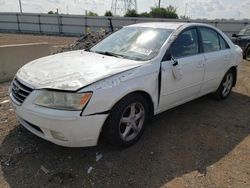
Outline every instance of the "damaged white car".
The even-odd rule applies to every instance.
[[[182,23],[141,23],[127,26],[111,35],[87,51],[81,50],[53,55],[35,60],[27,64],[20,69],[13,80],[10,89],[10,97],[15,107],[18,121],[28,130],[38,136],[61,146],[76,147],[92,146],[96,145],[101,134],[111,143],[122,146],[129,146],[135,143],[141,136],[148,120],[154,115],[204,95],[212,93],[219,99],[227,98],[232,88],[236,84],[237,72],[237,67],[242,60],[242,52],[240,48],[232,43],[226,35],[218,29],[206,24]]]

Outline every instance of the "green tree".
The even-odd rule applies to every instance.
[[[139,16],[140,17],[150,17],[150,14],[147,12],[142,12],[144,13],[140,13]]]
[[[106,11],[104,15],[105,16],[113,16],[112,12],[110,11]]]
[[[138,17],[139,16],[136,10],[132,9],[134,10],[128,10],[124,16],[127,17]]]
[[[170,5],[169,6],[165,8],[153,7],[151,9],[150,13],[149,13],[151,17],[156,18],[176,18],[177,20],[178,16],[178,15],[176,11],[176,8]]]
[[[90,11],[89,10],[86,14],[86,16],[98,16],[98,14],[94,12]]]
[[[52,11],[49,11],[48,14],[56,14]]]

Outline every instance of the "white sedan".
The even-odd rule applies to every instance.
[[[89,50],[80,50],[53,55],[35,60],[27,64],[20,69],[13,80],[10,89],[10,97],[16,110],[17,119],[28,130],[38,136],[61,146],[76,147],[92,146],[97,145],[99,137],[102,133],[107,140],[113,144],[126,147],[135,143],[141,136],[148,120],[154,115],[204,95],[212,93],[218,100],[227,98],[236,82],[238,65],[242,60],[242,52],[240,48],[232,43],[226,35],[218,29],[209,25],[193,23],[142,23],[124,27],[99,43]]]

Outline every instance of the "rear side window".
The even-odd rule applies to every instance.
[[[200,30],[202,39],[202,43],[204,51],[204,52],[208,52],[219,51],[220,49],[220,45],[219,38],[217,32],[213,31],[212,29],[206,28],[201,28]]]
[[[194,28],[185,31],[179,35],[172,45],[171,48],[171,54],[175,57],[183,57],[188,56],[195,55],[199,53],[198,37],[197,30]]]

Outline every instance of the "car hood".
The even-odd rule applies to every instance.
[[[76,51],[66,52],[62,53],[41,58],[33,61],[23,66],[18,72],[16,76],[24,82],[32,86],[36,89],[40,89],[44,88],[65,90],[74,91],[99,80],[124,71],[140,66],[146,62],[141,61],[137,61],[119,58],[88,52],[81,50]]]

